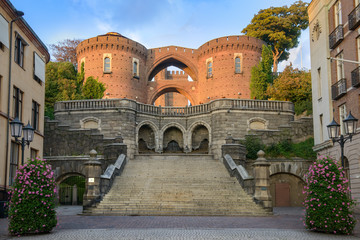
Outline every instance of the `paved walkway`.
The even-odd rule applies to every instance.
[[[339,236],[335,235],[318,233],[305,230],[302,223],[301,217],[303,213],[301,208],[274,208],[274,216],[266,217],[195,217],[133,216],[89,216],[75,215],[81,212],[81,207],[64,206],[58,209],[59,226],[54,229],[50,234],[39,235],[22,237],[22,239],[59,239],[63,240],[72,239],[158,239],[260,239],[294,239],[299,240],[304,239],[359,239],[360,235],[360,224],[357,225],[354,236]],[[13,239],[7,235],[7,219],[0,219],[0,239]]]

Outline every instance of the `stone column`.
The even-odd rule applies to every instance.
[[[101,167],[101,163],[98,159],[97,157],[97,153],[95,150],[91,150],[90,153],[90,160],[84,163],[86,177],[85,182],[85,191],[83,199],[83,209],[85,210],[90,207],[92,207],[99,198],[100,196],[100,183]]]
[[[263,207],[272,211],[272,201],[270,193],[270,181],[269,177],[270,173],[269,168],[270,168],[270,164],[264,157],[265,153],[261,150],[257,153],[258,157],[254,164],[255,192],[254,196],[255,200],[260,202]]]

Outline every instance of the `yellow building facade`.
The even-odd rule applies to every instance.
[[[21,165],[21,145],[11,137],[9,123],[17,117],[25,126],[29,123],[35,129],[34,138],[29,147],[25,146],[24,155],[25,162],[30,157],[38,156],[42,158],[43,152],[44,130],[45,77],[45,66],[51,57],[46,46],[22,17],[23,13],[18,11],[8,0],[0,0],[0,200],[6,200],[5,191],[12,183],[16,170]]]

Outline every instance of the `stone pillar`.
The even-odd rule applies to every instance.
[[[101,163],[97,158],[97,153],[95,150],[91,150],[90,153],[90,157],[89,161],[85,162],[84,165],[86,177],[85,182],[85,191],[83,199],[83,209],[85,210],[90,207],[92,207],[95,203],[100,197],[100,183],[101,167]]]
[[[272,211],[272,201],[270,193],[270,181],[269,177],[270,173],[269,167],[270,169],[270,164],[264,157],[265,153],[261,150],[257,153],[258,157],[254,164],[255,192],[254,196],[255,200],[260,202],[263,207]]]

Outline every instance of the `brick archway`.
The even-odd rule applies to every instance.
[[[164,56],[162,56],[157,59],[155,59],[148,72],[146,76],[147,81],[151,81],[154,76],[162,70],[170,66],[174,66],[179,68],[183,70],[185,72],[191,77],[193,81],[197,81],[198,80],[197,73],[197,67],[189,60],[177,54],[171,53]]]
[[[160,86],[159,88],[155,89],[154,90],[153,94],[150,95],[148,99],[148,104],[149,104],[153,105],[157,98],[166,93],[171,92],[175,92],[179,93],[183,95],[189,100],[192,105],[196,105],[198,103],[197,102],[195,98],[196,97],[191,94],[190,93],[192,84],[191,86],[191,84],[183,86],[180,86],[176,84],[170,84],[168,83],[164,86]]]

